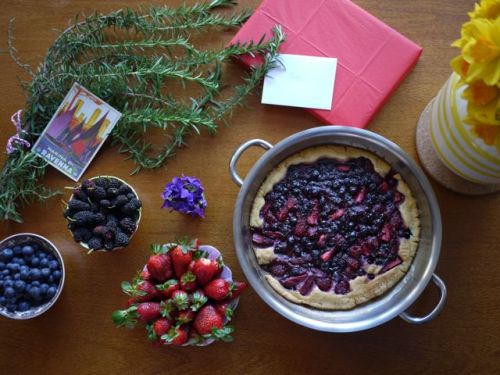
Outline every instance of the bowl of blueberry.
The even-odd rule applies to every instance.
[[[53,243],[41,236],[30,233],[19,233],[6,238],[0,242],[0,314],[8,318],[21,320],[33,318],[42,314],[51,308],[59,297],[63,288],[65,277],[64,263],[61,255]]]
[[[63,215],[68,221],[68,227],[75,241],[90,252],[96,251],[113,251],[126,247],[137,230],[141,218],[142,204],[135,190],[123,180],[113,176],[97,176],[83,181],[79,186],[75,187]]]

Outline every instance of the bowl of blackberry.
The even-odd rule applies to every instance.
[[[43,237],[32,233],[19,233],[6,238],[0,242],[0,315],[13,319],[21,320],[33,318],[42,314],[51,308],[59,297],[63,288],[65,277],[64,263],[61,255],[57,248],[50,241]]]
[[[64,216],[68,221],[68,227],[75,241],[90,252],[101,251],[109,252],[126,247],[137,230],[141,218],[142,204],[135,190],[123,180],[113,176],[97,176],[83,181],[79,186],[72,188],[73,192],[65,208]]]

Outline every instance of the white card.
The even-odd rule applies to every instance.
[[[332,109],[332,104],[336,71],[337,63],[337,58],[332,58],[286,54],[280,54],[279,56],[283,66],[279,65],[269,71],[264,80],[262,98],[261,102],[264,104],[270,104],[328,110]]]

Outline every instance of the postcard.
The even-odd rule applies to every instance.
[[[268,104],[299,107],[316,109],[331,110],[332,106],[337,63],[337,59],[324,57],[286,54],[280,54],[279,56],[281,63],[269,71],[264,80],[262,99],[262,104]]]
[[[122,114],[103,101],[79,84],[75,82],[45,129],[33,147],[33,151],[54,167],[75,181],[78,181],[109,135]]]

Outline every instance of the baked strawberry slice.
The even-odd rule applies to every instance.
[[[307,234],[307,229],[308,229],[306,220],[307,219],[301,218],[297,220],[297,223],[294,228],[293,233],[297,236],[301,237]]]
[[[331,259],[331,257],[335,254],[336,250],[334,249],[329,249],[320,255],[320,259],[321,258],[323,262],[326,262]]]
[[[319,203],[316,201],[311,211],[311,212],[307,218],[307,223],[310,225],[317,225],[319,217]]]
[[[335,220],[343,216],[345,212],[345,209],[341,208],[336,210],[330,215],[330,219],[332,220]]]
[[[363,186],[358,193],[355,198],[355,203],[359,203],[358,204],[363,202],[366,196],[366,188]]]
[[[304,274],[296,276],[292,276],[280,281],[280,282],[284,287],[289,289],[296,286],[296,285],[305,280],[306,277],[307,279],[307,275],[305,272]]]
[[[253,233],[252,238],[252,242],[256,245],[260,246],[261,247],[268,247],[273,245],[274,244],[274,240],[263,235],[258,233]]]
[[[385,223],[382,229],[380,237],[381,240],[386,242],[390,240],[391,238],[392,231],[392,227],[389,223]]]
[[[402,263],[402,260],[399,256],[397,257],[391,261],[385,264],[381,270],[380,270],[379,274],[385,273],[386,272]]]
[[[201,258],[195,261],[191,271],[196,277],[197,283],[201,286],[205,285],[215,277],[219,274],[222,268],[222,263],[219,256],[219,260],[213,260],[206,258]]]
[[[327,235],[325,234],[321,234],[318,239],[316,243],[317,243],[318,247],[324,247],[326,244],[327,239]]]

